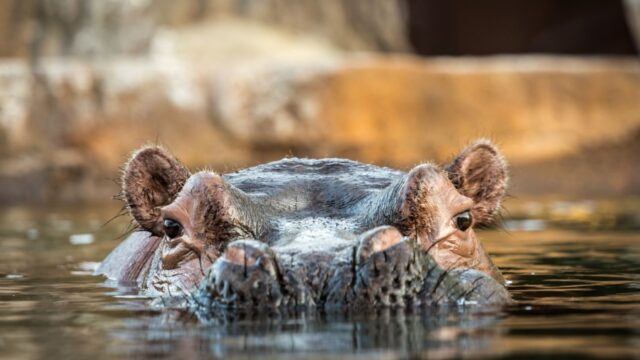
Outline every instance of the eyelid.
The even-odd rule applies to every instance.
[[[175,220],[176,217],[173,210],[170,206],[161,207],[161,217],[164,219],[168,219]]]
[[[177,220],[173,218],[169,217],[164,217],[163,220],[163,224],[167,221],[168,221],[172,222],[176,224],[182,228],[183,227],[180,221]]]
[[[451,219],[454,220],[457,216],[462,214],[466,212],[469,212],[473,221],[475,221],[473,214],[472,207],[469,207],[464,210],[456,212],[452,217]]]
[[[449,204],[451,208],[454,215],[452,216],[454,217],[459,214],[464,212],[467,211],[471,212],[471,210],[475,204],[475,203],[472,199],[465,196],[457,196],[455,201]]]
[[[454,217],[463,213],[467,212],[471,213],[472,209],[472,207],[467,207],[469,208],[466,208],[462,210],[455,213]]]
[[[181,206],[175,204],[171,204],[161,208],[161,215],[162,219],[169,219],[175,221],[183,226],[183,227],[187,225],[189,219],[188,215]]]

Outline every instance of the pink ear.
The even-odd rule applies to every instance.
[[[153,147],[145,147],[135,152],[126,165],[122,180],[122,191],[130,213],[142,229],[152,232],[155,236],[162,236],[160,207],[172,202],[190,175],[189,171],[176,159],[162,148],[155,146]]]
[[[505,195],[508,181],[507,164],[497,147],[488,140],[483,139],[475,142],[462,151],[446,168],[449,178],[460,193],[475,200],[475,204],[472,210],[475,219],[478,224],[489,224],[500,208],[501,202]]]

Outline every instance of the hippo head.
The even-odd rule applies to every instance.
[[[496,147],[485,139],[468,146],[447,166],[419,165],[407,173],[341,159],[286,159],[221,176],[207,170],[193,174],[160,147],[148,147],[137,151],[126,165],[123,178],[123,191],[129,211],[140,228],[161,239],[145,283],[149,292],[162,295],[178,293],[209,309],[213,306],[254,306],[260,304],[356,304],[373,303],[401,305],[430,302],[438,291],[447,299],[477,299],[496,295],[501,300],[507,299],[502,276],[487,255],[473,229],[490,223],[498,211],[506,190],[507,176],[506,164]]]
[[[173,289],[177,291],[192,288],[202,279],[206,271],[219,256],[229,239],[240,238],[253,235],[249,229],[245,227],[235,211],[234,193],[241,197],[240,192],[224,182],[220,176],[210,172],[200,172],[193,175],[172,156],[160,147],[146,147],[136,152],[125,167],[123,179],[123,193],[129,212],[139,227],[149,232],[152,236],[161,238],[155,261],[151,270],[147,284],[150,292],[168,293]]]

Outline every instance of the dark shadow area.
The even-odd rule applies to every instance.
[[[594,0],[565,0],[561,1],[547,0],[489,0],[485,1],[459,0],[444,1],[436,0],[408,0],[409,20],[408,19],[409,40],[417,53],[423,55],[476,55],[537,53],[587,55],[627,55],[638,54],[626,20],[622,1]]]
[[[630,171],[638,166],[640,150],[640,129],[630,134],[627,138],[616,143],[606,143],[585,147],[575,153],[553,159],[534,162],[513,168],[512,177],[519,180],[513,190],[538,195],[550,192],[557,196],[580,198],[630,197],[640,195],[640,175],[635,171]]]

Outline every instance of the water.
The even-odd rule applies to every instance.
[[[91,269],[120,241],[116,238],[126,227],[126,218],[102,225],[116,210],[111,208],[73,209],[0,209],[0,358],[92,358],[152,357],[275,358],[376,358],[421,357],[438,358],[467,357],[532,358],[546,356],[583,358],[587,357],[640,358],[640,233],[632,231],[582,231],[545,229],[544,222],[522,223],[508,231],[484,231],[479,235],[510,283],[509,289],[519,304],[503,309],[463,309],[446,312],[409,312],[388,310],[370,314],[307,313],[289,314],[247,314],[220,319],[219,323],[203,326],[181,313],[153,311],[129,289],[115,289],[105,285],[103,279],[91,276]]]

